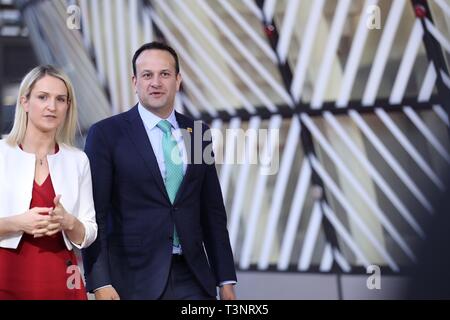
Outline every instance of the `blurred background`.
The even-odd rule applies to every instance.
[[[215,150],[221,150],[225,159],[246,148],[264,153],[278,165],[274,174],[267,175],[260,163],[218,163],[217,167],[228,214],[228,225],[238,273],[237,293],[240,299],[384,299],[401,298],[408,294],[408,278],[420,263],[421,251],[429,235],[428,228],[446,194],[445,188],[450,160],[449,136],[450,84],[450,0],[212,0],[30,0],[0,0],[0,131],[5,135],[11,128],[20,80],[32,67],[42,63],[51,63],[63,69],[74,83],[79,105],[78,146],[83,149],[86,132],[92,124],[104,118],[130,109],[137,101],[131,85],[133,52],[144,43],[155,40],[167,42],[179,53],[183,83],[176,100],[176,109],[221,131],[226,138],[215,140]],[[245,139],[246,145],[238,143],[240,138],[226,133],[238,128],[279,130],[279,139]],[[437,246],[431,257],[447,257],[449,247]],[[436,267],[437,274],[449,271]]]

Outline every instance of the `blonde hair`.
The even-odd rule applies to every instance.
[[[64,73],[53,66],[49,65],[41,65],[31,70],[23,79],[20,86],[16,105],[14,123],[12,129],[6,139],[7,143],[13,146],[23,143],[27,127],[28,117],[21,102],[22,97],[30,98],[31,92],[37,81],[48,75],[59,79],[64,82],[67,89],[68,95],[67,100],[68,104],[68,108],[64,123],[57,129],[56,136],[55,138],[57,143],[72,146],[74,145],[76,127],[77,125],[77,110],[76,99],[74,93],[73,86],[70,80]]]

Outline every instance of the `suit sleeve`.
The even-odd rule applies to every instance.
[[[226,281],[237,281],[235,270],[233,255],[230,243],[227,227],[227,218],[221,189],[215,165],[215,163],[209,164],[203,163],[206,168],[205,177],[203,181],[201,193],[201,209],[202,229],[204,237],[204,243],[208,258],[215,276],[217,286]]]
[[[100,287],[111,284],[108,254],[107,233],[107,222],[111,204],[111,196],[113,169],[111,154],[108,144],[99,125],[95,125],[90,128],[86,141],[85,151],[89,159],[91,170],[94,202],[98,227],[98,234],[97,238],[91,246],[83,250],[83,259],[86,278],[87,290],[91,292]]]

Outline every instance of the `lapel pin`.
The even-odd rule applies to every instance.
[[[192,128],[191,127],[187,127],[187,131],[190,133],[192,133]]]

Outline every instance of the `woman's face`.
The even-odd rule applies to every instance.
[[[36,82],[28,98],[22,96],[22,104],[25,110],[28,114],[28,122],[27,127],[35,129],[42,132],[47,133],[51,132],[56,133],[56,130],[64,123],[69,105],[68,96],[68,92],[65,83],[61,80],[51,76],[47,75]]]

